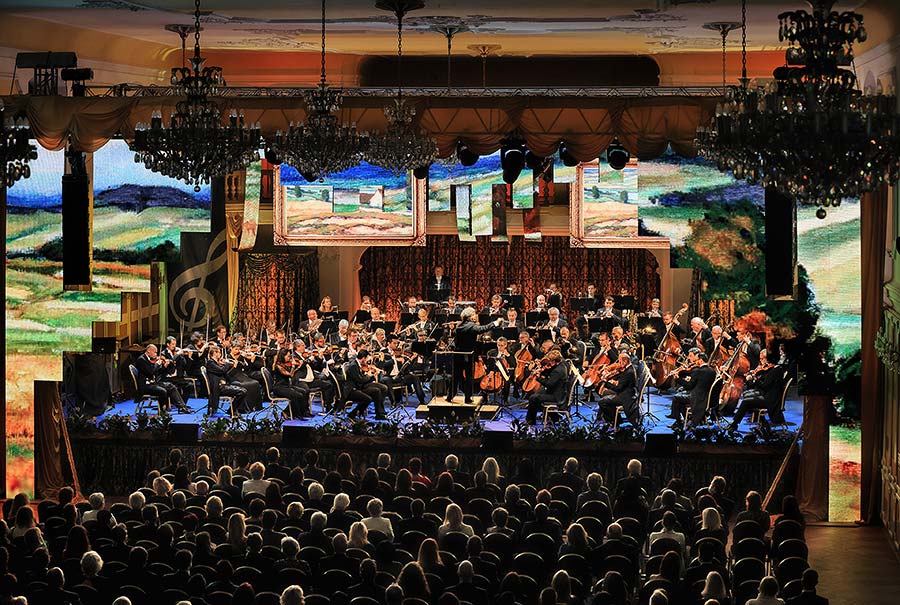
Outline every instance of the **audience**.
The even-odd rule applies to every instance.
[[[366,597],[368,605],[453,605],[572,605],[700,603],[722,605],[783,605],[782,587],[773,575],[749,583],[733,571],[734,562],[724,557],[733,506],[724,478],[716,477],[692,499],[683,496],[684,482],[675,477],[657,494],[638,459],[628,461],[626,476],[616,482],[612,498],[599,473],[583,473],[578,459],[571,457],[544,483],[529,459],[520,459],[510,480],[504,477],[497,459],[489,457],[466,473],[458,456],[447,455],[436,479],[425,474],[421,458],[413,458],[395,472],[390,454],[379,454],[375,465],[358,474],[350,454],[339,455],[332,469],[320,467],[318,451],[306,450],[303,468],[284,465],[278,448],[267,449],[264,463],[236,454],[234,467],[224,464],[213,470],[208,456],[200,455],[190,476],[181,451],[172,450],[163,469],[149,473],[147,486],[107,509],[107,496],[97,491],[76,508],[74,490],[63,491],[58,502],[43,506],[40,520],[24,495],[11,502],[12,526],[0,522],[0,580],[4,594],[38,603],[86,604],[215,603],[254,605],[262,601],[305,605],[306,595],[314,593],[317,605],[349,605],[353,598]],[[817,573],[809,568],[791,586],[789,604],[828,604],[816,593]],[[750,491],[733,523],[751,521],[769,532],[769,518],[758,492]],[[794,498],[786,497],[770,540],[776,539],[778,522],[803,521]]]

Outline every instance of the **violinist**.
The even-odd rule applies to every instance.
[[[602,419],[608,423],[613,422],[617,406],[623,407],[627,420],[635,426],[639,425],[640,415],[635,391],[636,379],[636,372],[629,352],[623,351],[618,354],[617,361],[606,369],[601,378],[601,384],[612,392],[600,396],[598,403],[598,421]]]
[[[263,380],[261,371],[264,366],[264,356],[260,354],[257,346],[251,345],[250,347],[238,346],[232,348],[234,356],[238,361],[238,368],[251,379],[259,383]]]
[[[233,360],[225,360],[222,353],[222,349],[213,343],[209,348],[208,356],[205,362],[209,383],[209,399],[207,412],[210,417],[218,411],[219,396],[232,396],[232,409],[236,411],[243,408],[244,401],[247,395],[247,390],[238,383],[231,380],[230,376],[234,372],[237,362]]]
[[[675,370],[676,384],[679,388],[673,396],[671,411],[668,417],[675,420],[670,428],[677,428],[687,408],[690,407],[692,411],[692,424],[696,425],[704,422],[706,414],[707,401],[710,390],[717,376],[716,371],[707,364],[708,357],[697,348],[691,348],[688,353],[688,360],[685,365]]]
[[[781,407],[781,394],[784,387],[785,370],[783,366],[768,363],[768,351],[764,349],[759,352],[759,365],[745,376],[747,387],[742,394],[732,422],[729,427],[730,432],[735,432],[746,414],[754,410],[766,410],[771,421],[776,424],[784,423],[783,411]]]
[[[260,336],[259,341],[261,343],[270,344],[274,337],[277,329],[276,323],[274,319],[269,319],[266,323],[264,327],[260,332]]]
[[[691,331],[686,338],[682,342],[682,347],[685,351],[691,348],[698,348],[702,352],[706,351],[712,336],[711,332],[701,317],[693,317],[690,322]]]
[[[481,312],[482,315],[488,315],[492,317],[499,316],[503,316],[503,298],[498,294],[496,294],[491,297],[490,305],[484,308]]]
[[[137,381],[137,387],[138,395],[150,395],[157,398],[161,409],[168,410],[173,404],[180,413],[190,413],[177,387],[167,379],[170,363],[166,358],[159,356],[156,345],[150,344],[145,348],[145,352],[135,360],[134,365],[138,372]]]
[[[292,417],[297,419],[301,419],[307,416],[311,416],[309,398],[309,390],[305,383],[294,383],[298,373],[306,369],[305,364],[298,364],[294,353],[289,349],[285,348],[278,351],[275,363],[275,368],[273,373],[274,381],[272,388],[272,394],[279,397],[288,398]]]
[[[199,384],[203,384],[200,368],[204,365],[207,353],[208,344],[205,340],[203,334],[195,331],[191,334],[190,343],[186,349],[191,350],[191,355],[187,357],[184,371],[187,376],[198,380]]]
[[[275,360],[278,352],[286,346],[286,336],[284,330],[278,329],[273,332],[273,338],[269,343],[269,345],[264,354],[266,366],[274,371]]]
[[[538,362],[540,365],[539,374],[537,379],[541,386],[535,393],[529,395],[526,419],[527,424],[532,425],[536,423],[537,415],[546,403],[554,403],[558,405],[563,405],[567,395],[566,391],[567,375],[566,365],[562,363],[562,356],[558,349],[554,349]]]
[[[240,344],[232,345],[230,352],[231,358],[234,362],[234,369],[229,375],[229,381],[242,387],[246,390],[245,405],[251,410],[260,409],[262,400],[261,383],[257,380],[251,377],[248,372],[253,370],[247,362],[247,358],[244,354],[243,348]]]
[[[393,387],[402,386],[410,387],[415,391],[418,402],[423,405],[426,401],[425,395],[420,378],[412,373],[411,369],[417,355],[410,353],[405,353],[398,337],[393,335],[387,343],[384,360],[378,364],[383,371],[381,382],[389,388],[388,393],[393,405],[396,405],[396,392]]]
[[[355,358],[349,361],[345,368],[345,401],[356,403],[356,407],[348,413],[348,417],[365,416],[369,403],[374,401],[375,407],[376,419],[382,420],[387,418],[384,408],[384,400],[388,393],[388,387],[376,381],[373,370],[370,366],[370,359],[369,352],[363,348],[357,351]]]
[[[168,361],[168,371],[166,375],[167,379],[181,389],[189,383],[185,378],[185,369],[189,358],[192,354],[191,349],[178,349],[177,344],[177,339],[173,336],[167,336],[165,346],[159,355]]]
[[[341,319],[338,324],[338,330],[330,335],[330,344],[335,344],[342,348],[345,348],[349,332],[349,321],[345,319]]]
[[[214,336],[211,342],[215,344],[224,350],[226,346],[230,346],[229,339],[227,335],[227,327],[221,324],[216,327],[214,332]]]
[[[370,342],[369,347],[371,351],[376,352],[385,351],[388,347],[388,342],[384,328],[377,328]]]

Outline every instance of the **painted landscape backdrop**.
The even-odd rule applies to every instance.
[[[192,188],[149,171],[133,162],[133,155],[123,141],[111,141],[94,154],[94,254],[92,291],[86,292],[64,292],[62,288],[61,203],[60,195],[64,161],[62,152],[49,152],[41,148],[30,179],[19,182],[7,192],[9,210],[7,232],[6,370],[8,493],[33,490],[33,381],[38,380],[62,380],[62,351],[89,351],[91,347],[91,326],[93,321],[117,321],[120,316],[120,292],[145,291],[149,289],[150,261],[175,259],[182,231],[207,231],[209,227],[209,188],[195,194]]]

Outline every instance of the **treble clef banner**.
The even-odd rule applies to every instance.
[[[221,323],[227,325],[229,315],[227,274],[225,270],[227,246],[227,233],[225,228],[217,234],[201,233],[183,233],[181,241],[181,263],[168,263],[168,275],[173,276],[169,284],[168,306],[170,319],[169,325],[176,326],[183,325],[183,329],[188,332],[195,330],[204,331],[208,321],[212,328]]]

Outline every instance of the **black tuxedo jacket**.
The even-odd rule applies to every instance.
[[[357,389],[361,389],[374,381],[373,377],[364,373],[357,361],[351,361],[345,368],[346,383],[350,388]]]
[[[716,371],[708,365],[703,365],[694,369],[686,375],[678,380],[678,384],[682,386],[689,391],[690,397],[693,405],[705,408],[710,389],[717,376]]]
[[[546,393],[551,395],[559,402],[563,402],[567,395],[566,391],[567,375],[566,365],[563,363],[557,363],[550,371],[542,376],[539,376],[538,381]]]
[[[166,373],[167,369],[160,365],[157,365],[149,359],[145,352],[135,360],[134,364],[138,371],[138,376],[137,380],[138,386],[138,390],[142,390],[149,384],[155,383],[158,379]]]
[[[457,351],[466,352],[470,352],[474,350],[478,335],[489,331],[495,327],[493,323],[481,326],[471,321],[464,321],[458,325],[455,335],[455,346]]]

